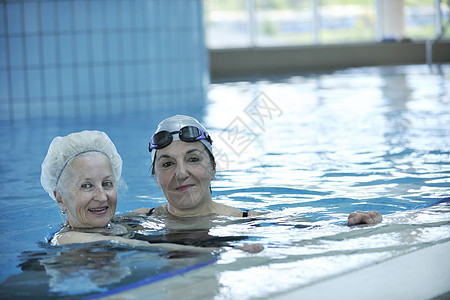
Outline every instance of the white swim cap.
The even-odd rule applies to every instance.
[[[159,124],[157,129],[154,134],[156,134],[162,131],[175,132],[179,131],[182,128],[188,126],[193,126],[198,128],[202,130],[209,139],[200,139],[199,141],[203,143],[209,151],[211,155],[213,154],[212,147],[212,140],[210,139],[206,129],[203,125],[194,118],[189,116],[181,115],[175,115],[164,120]],[[156,148],[151,151],[152,164],[153,163],[156,155]],[[180,139],[178,134],[172,134],[173,141]]]
[[[83,131],[70,134],[63,137],[55,137],[51,143],[47,154],[41,166],[41,184],[51,198],[55,199],[53,192],[57,188],[58,181],[65,168],[70,162],[74,158],[81,154],[88,152],[97,152],[102,153],[108,157],[111,163],[113,174],[116,181],[120,180],[122,169],[122,160],[116,149],[115,145],[105,133],[100,131]]]

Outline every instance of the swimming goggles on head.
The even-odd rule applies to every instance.
[[[160,149],[166,147],[172,143],[173,139],[173,135],[178,133],[179,139],[185,142],[194,142],[205,139],[211,144],[212,140],[209,135],[199,128],[195,126],[186,126],[177,131],[170,132],[168,131],[162,131],[158,132],[153,135],[149,144],[149,153],[154,149]]]

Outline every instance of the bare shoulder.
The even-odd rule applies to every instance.
[[[104,240],[109,240],[110,238],[97,233],[90,233],[74,231],[66,231],[68,232],[59,233],[55,234],[55,235],[52,239],[52,244],[55,245],[60,245],[78,243],[86,243],[99,241]]]
[[[149,208],[147,207],[136,209],[130,212],[121,215],[127,216],[128,215],[143,214],[147,214],[152,211],[152,215],[166,215],[167,213],[166,204],[164,204],[153,208]]]
[[[223,204],[215,202],[213,202],[213,213],[217,214],[218,215],[228,216],[237,217],[242,216],[242,211],[236,208]]]
[[[248,211],[248,216],[251,217],[258,216],[266,214],[266,213],[258,211],[256,211],[250,210],[252,211]]]
[[[120,214],[124,216],[129,215],[142,214],[146,214],[152,209],[145,207],[143,208],[139,208],[129,212],[122,214]]]
[[[244,212],[244,211],[241,210],[237,208],[222,204],[219,203],[215,203],[216,207],[215,208],[215,213],[222,215],[234,217],[242,217]],[[248,216],[251,217],[260,215],[264,214],[264,213],[256,211],[248,211]]]
[[[101,234],[97,233],[90,233],[74,231],[70,231],[55,235],[54,240],[52,238],[52,245],[56,245],[75,244],[89,243],[103,241],[113,241],[125,244],[128,244],[136,246],[149,246],[150,244],[145,241],[135,240],[124,238],[120,236],[105,236]]]

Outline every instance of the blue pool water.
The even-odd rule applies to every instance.
[[[123,178],[128,185],[119,192],[118,214],[142,207],[152,207],[165,202],[150,173],[150,158],[147,151],[148,140],[160,120],[180,111],[139,112],[118,117],[66,119],[26,120],[0,124],[1,211],[0,218],[2,240],[0,282],[3,297],[20,295],[77,296],[94,295],[150,277],[156,277],[213,261],[216,266],[206,298],[262,298],[364,266],[429,245],[450,241],[450,212],[447,206],[429,207],[450,195],[450,65],[443,65],[440,73],[430,73],[427,66],[411,66],[357,68],[333,72],[238,80],[211,84],[204,110],[182,111],[199,119],[209,128],[214,141],[218,170],[212,189],[214,200],[244,209],[267,211],[267,216],[245,221],[224,218],[209,222],[207,233],[213,237],[248,236],[247,241],[240,240],[230,243],[259,242],[267,248],[259,254],[251,255],[228,249],[218,254],[174,254],[157,248],[143,249],[111,244],[48,248],[46,241],[63,223],[56,204],[40,186],[40,165],[54,136],[87,129],[104,130],[115,143],[124,161]],[[350,211],[378,209],[385,217],[382,223],[372,227],[347,228],[344,224]],[[157,220],[149,218],[145,225],[149,236],[169,229]],[[177,290],[175,286],[172,294],[159,289],[154,295],[176,299]],[[302,217],[315,221],[314,226],[307,226]]]

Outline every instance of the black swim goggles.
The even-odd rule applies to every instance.
[[[189,142],[194,142],[205,139],[212,144],[212,140],[209,135],[199,128],[195,126],[186,126],[177,131],[170,132],[168,131],[162,131],[158,132],[153,135],[149,144],[149,153],[154,149],[160,149],[166,147],[172,143],[173,139],[173,135],[178,133],[180,141]]]

